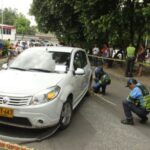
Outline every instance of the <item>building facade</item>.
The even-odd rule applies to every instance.
[[[6,40],[10,39],[11,41],[15,41],[16,35],[16,27],[11,25],[0,24],[0,39]]]

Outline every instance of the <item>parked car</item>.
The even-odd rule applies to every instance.
[[[82,99],[89,90],[92,77],[92,72],[88,58],[84,49],[79,48],[65,47],[34,47],[28,49],[17,56],[9,66],[3,65],[4,69],[0,71],[0,123],[14,126],[30,128],[43,128],[53,126],[59,123],[61,128],[66,128],[70,124],[72,116],[72,112]]]

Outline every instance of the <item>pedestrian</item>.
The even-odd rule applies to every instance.
[[[143,66],[142,62],[143,64],[145,62],[145,58],[146,54],[144,46],[141,44],[140,44],[137,55],[137,61],[140,63],[138,67],[138,71],[137,75],[138,77],[142,76]]]
[[[110,42],[109,47],[109,58],[113,58],[114,49],[112,45],[111,44]],[[113,64],[113,60],[109,59],[108,62],[108,67],[111,68]]]
[[[0,57],[2,57],[2,54],[4,46],[3,41],[0,41]]]
[[[103,48],[101,49],[102,57],[104,58],[103,61],[104,65],[105,63],[106,68],[108,68],[108,64],[109,60],[106,58],[109,58],[110,53],[109,52],[109,48],[108,44],[105,43],[103,46]]]
[[[95,93],[99,93],[99,92],[103,94],[104,96],[106,92],[106,88],[108,84],[109,85],[111,82],[111,80],[108,74],[104,72],[103,67],[101,66],[97,67],[95,69],[95,79],[94,77],[95,82],[93,86],[93,90]]]
[[[147,119],[148,120],[147,116],[148,112],[146,110],[144,106],[144,98],[141,90],[138,85],[137,81],[134,79],[129,79],[127,82],[127,86],[126,86],[127,88],[128,86],[131,91],[129,95],[125,101],[123,101],[123,107],[126,118],[126,119],[121,120],[121,123],[126,124],[133,125],[134,123],[132,113],[133,112],[138,115],[141,119],[140,122],[142,123],[146,123]]]
[[[148,63],[150,63],[150,48],[147,48],[146,52],[146,56],[145,56],[147,64]]]
[[[98,58],[97,58],[99,55],[99,51],[100,53],[98,46],[97,48],[97,44],[96,43],[93,49],[92,48],[93,60],[93,65],[96,66],[98,65]]]
[[[134,48],[133,44],[130,43],[126,50],[126,55],[127,53],[126,58],[126,65],[125,76],[128,77],[133,77],[133,71],[135,59],[135,46]]]

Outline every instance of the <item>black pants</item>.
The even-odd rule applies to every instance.
[[[133,75],[133,71],[135,58],[134,57],[130,57],[126,59],[126,67],[125,76],[132,77]]]
[[[132,116],[132,112],[134,112],[136,114],[142,119],[146,118],[146,116],[148,113],[144,108],[140,107],[138,107],[131,102],[126,100],[124,101],[123,102],[123,107],[125,115],[127,119],[132,119],[133,117]]]

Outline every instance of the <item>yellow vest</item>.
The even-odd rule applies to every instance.
[[[128,47],[127,48],[127,57],[134,57],[135,55],[135,47],[131,46],[130,46]]]

